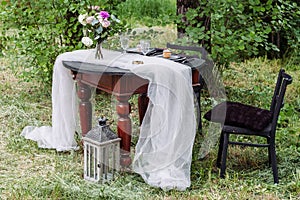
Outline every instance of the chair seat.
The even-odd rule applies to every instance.
[[[221,123],[224,123],[224,125],[234,126],[249,129],[256,131],[261,131],[265,129],[271,122],[272,118],[272,114],[270,111],[252,106],[244,104],[237,102],[233,102],[227,101],[219,104],[205,114],[204,118],[210,121]]]
[[[241,127],[226,125],[223,126],[222,131],[227,133],[236,134],[253,135],[255,135],[265,137],[270,137],[271,128],[272,124],[271,123],[261,131],[256,131],[249,129]]]

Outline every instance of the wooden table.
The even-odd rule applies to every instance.
[[[131,109],[128,100],[135,94],[139,94],[138,104],[140,121],[140,124],[146,112],[148,101],[147,94],[148,84],[148,80],[142,78],[132,73],[128,70],[118,68],[73,61],[63,61],[63,65],[70,70],[73,75],[73,79],[77,81],[78,88],[77,93],[80,100],[79,105],[80,122],[82,131],[82,136],[85,136],[92,127],[92,106],[90,101],[91,95],[91,88],[96,88],[106,92],[115,96],[117,100],[116,111],[118,115],[117,130],[118,135],[121,139],[121,158],[120,162],[122,166],[129,166],[131,163],[130,152],[131,134],[132,132],[130,115]],[[199,87],[199,72],[196,68],[192,67],[192,79],[193,87]]]

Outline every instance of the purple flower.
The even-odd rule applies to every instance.
[[[106,19],[110,17],[109,13],[105,11],[102,11],[98,14],[104,19]]]

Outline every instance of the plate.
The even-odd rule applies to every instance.
[[[143,53],[140,51],[139,52],[137,48],[130,48],[125,51],[128,53],[141,53],[139,54]]]
[[[125,51],[128,53],[135,53],[142,54],[142,52],[136,48],[130,48]],[[156,50],[154,48],[150,48],[147,54],[153,51],[154,50]]]
[[[187,58],[185,57],[184,57],[176,55],[171,55],[171,57],[170,58],[166,58],[164,59],[168,59],[176,62],[181,62],[185,60]],[[158,57],[165,58],[162,56],[164,55],[159,55],[156,57]]]

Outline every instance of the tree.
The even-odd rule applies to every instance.
[[[186,27],[190,26],[194,26],[187,20],[186,14],[189,9],[193,9],[197,10],[200,9],[204,9],[205,7],[205,1],[203,1],[204,3],[201,4],[200,1],[190,0],[177,0],[177,14],[181,19],[181,25],[177,26],[178,37],[180,38],[184,36],[186,32]],[[202,26],[204,29],[204,33],[206,33],[210,31],[210,16],[205,15],[201,16],[199,15],[194,19],[198,21],[198,22],[202,22]],[[199,41],[197,41],[209,51],[210,51],[211,47],[210,37],[209,39],[208,39],[202,39]]]
[[[202,44],[210,53],[215,62],[222,66],[227,66],[231,62],[236,62],[255,57],[264,56],[268,55],[269,58],[288,58],[292,56],[298,59],[299,55],[299,50],[300,31],[299,27],[300,23],[300,17],[299,0],[278,0],[274,1],[268,0],[257,0],[251,1],[243,0],[239,1],[225,0],[212,1],[206,0],[195,1],[189,0],[177,0],[177,13],[179,16],[178,26],[179,38],[184,34],[188,36],[189,40]]]

